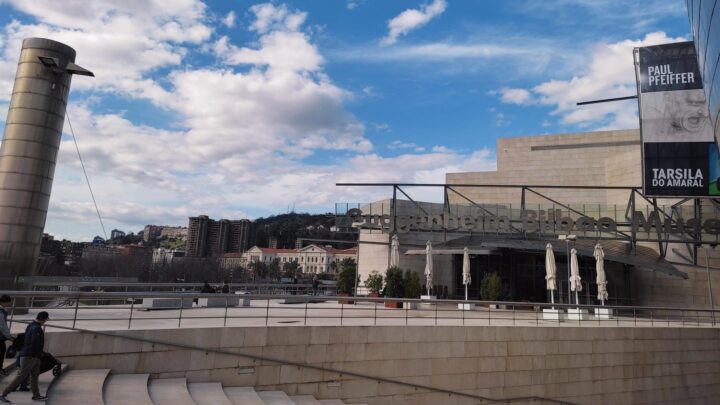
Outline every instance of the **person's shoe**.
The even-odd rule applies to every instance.
[[[8,399],[6,397],[6,396],[0,396],[0,402],[5,403],[13,403]]]
[[[48,397],[40,395],[38,396],[33,396],[32,399],[34,401],[46,401]]]

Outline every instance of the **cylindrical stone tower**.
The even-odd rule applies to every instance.
[[[72,73],[79,73],[73,68],[79,68],[74,63],[76,52],[71,47],[55,41],[39,38],[28,38],[23,41],[4,134],[0,148],[0,289],[19,288],[17,277],[32,275],[35,269],[46,219],[56,162],[63,126]]]

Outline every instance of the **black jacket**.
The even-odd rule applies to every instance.
[[[34,321],[26,327],[23,346],[19,353],[20,357],[40,357],[44,347],[44,333],[41,325],[38,322]]]

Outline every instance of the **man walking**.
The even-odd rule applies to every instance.
[[[12,403],[7,399],[7,395],[15,390],[26,377],[30,376],[30,384],[33,395],[32,401],[45,401],[47,397],[40,395],[38,384],[38,379],[40,371],[40,357],[43,351],[44,345],[44,337],[43,326],[49,318],[49,314],[45,311],[41,311],[37,315],[35,320],[27,326],[23,346],[19,353],[19,371],[15,377],[4,389],[0,398],[0,402],[7,403]]]

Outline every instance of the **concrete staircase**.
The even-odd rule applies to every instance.
[[[42,374],[40,378],[40,392],[48,396],[47,405],[97,404],[114,405],[268,405],[341,405],[346,403],[340,400],[319,400],[310,395],[288,396],[284,391],[257,391],[251,387],[224,387],[219,383],[189,383],[183,378],[153,379],[147,374],[114,374],[108,369],[71,370],[66,368],[60,377],[54,378],[50,372]],[[39,404],[31,400],[31,392],[14,392],[7,396],[14,404]],[[9,382],[14,373],[0,381],[0,389]]]

